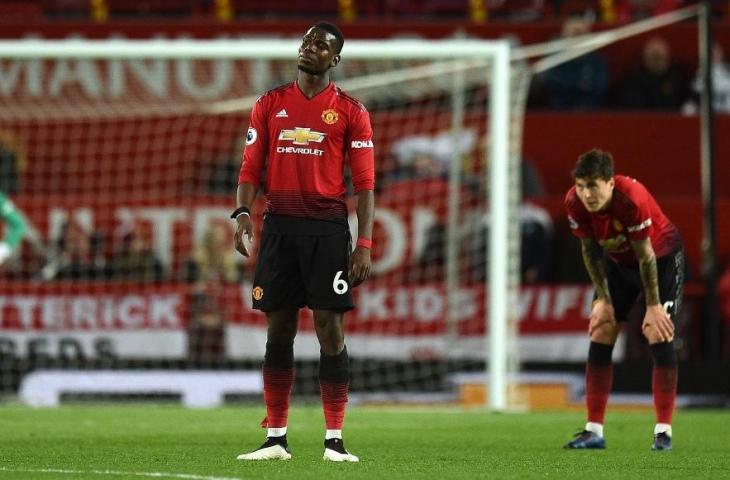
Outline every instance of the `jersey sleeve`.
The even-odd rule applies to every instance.
[[[622,207],[622,219],[628,233],[629,239],[633,241],[643,240],[650,237],[653,225],[648,191],[642,185],[634,184],[632,189],[628,193],[628,199]]]
[[[572,189],[566,196],[564,203],[570,230],[573,235],[579,238],[591,238],[594,236],[591,226],[589,217],[580,203],[580,201]]]
[[[257,187],[260,185],[260,179],[268,150],[269,140],[269,136],[266,119],[267,117],[266,113],[267,107],[266,97],[262,97],[255,103],[251,113],[249,127],[247,133],[241,168],[239,174],[238,183],[250,183]]]
[[[372,131],[369,113],[363,106],[359,109],[353,109],[354,111],[349,129],[345,139],[346,144],[345,148],[348,153],[352,175],[353,188],[356,193],[362,190],[373,190],[375,182],[374,165],[374,147],[372,139]]]

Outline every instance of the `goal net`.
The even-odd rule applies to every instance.
[[[264,353],[266,329],[265,316],[251,309],[251,282],[255,258],[245,259],[234,252],[230,219],[249,112],[258,94],[295,79],[296,40],[137,41],[27,40],[0,45],[0,188],[25,216],[27,229],[23,243],[0,269],[0,393],[13,396],[30,376],[42,372],[73,374],[59,394],[92,393],[68,386],[90,373],[161,372],[222,372],[257,371]],[[488,372],[490,405],[497,410],[510,406],[508,373],[517,371],[515,308],[519,278],[518,161],[526,82],[510,60],[510,47],[505,41],[347,41],[333,81],[367,106],[373,123],[377,179],[372,278],[354,291],[357,309],[346,316],[347,345],[352,361],[352,396],[367,399],[455,399],[454,375],[465,372]],[[316,394],[319,351],[309,310],[304,309],[294,350],[298,373],[294,392]],[[168,389],[133,384],[107,393],[160,394]],[[253,207],[255,226],[261,228],[262,198]],[[234,396],[246,390],[233,384],[224,394]],[[356,232],[356,216],[351,212],[351,225]]]

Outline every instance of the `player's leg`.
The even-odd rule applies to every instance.
[[[237,456],[241,460],[254,460],[287,459],[291,458],[287,442],[289,401],[294,380],[293,345],[298,325],[298,311],[303,302],[303,287],[298,268],[297,256],[293,251],[293,242],[286,236],[268,234],[265,224],[254,281],[254,287],[252,293],[254,308],[266,311],[268,326],[266,348],[263,367],[264,396],[267,414],[261,425],[267,429],[267,441],[256,450]]]
[[[293,346],[298,324],[298,310],[285,310],[274,312],[267,312],[268,325],[267,340],[263,369],[264,396],[267,412],[265,422],[267,429],[267,437],[282,437],[286,438],[288,422],[289,402],[294,379]]]
[[[612,352],[622,324],[603,324],[592,332],[585,372],[585,381],[587,420],[585,427],[574,439],[566,444],[564,448],[583,449],[605,449],[605,442],[603,428],[607,403],[611,392],[613,377]]]
[[[288,417],[290,397],[294,379],[293,344],[297,330],[298,320],[298,309],[291,309],[273,312],[267,312],[268,327],[266,348],[263,367],[264,398],[266,407],[266,416],[261,425],[267,429],[267,439],[257,450],[237,456],[238,460],[267,460],[280,459],[287,460],[291,458],[287,439]]]
[[[324,460],[358,462],[358,458],[347,451],[344,446],[342,432],[348,397],[350,374],[348,352],[344,342],[343,313],[329,310],[315,310],[314,315],[315,327],[321,350],[319,370],[319,377],[321,396],[326,426]]]
[[[612,352],[621,328],[622,323],[626,321],[630,309],[639,294],[639,288],[636,283],[626,272],[616,266],[613,262],[607,261],[607,272],[609,287],[617,323],[613,324],[605,323],[592,332],[585,372],[585,382],[587,417],[587,421],[583,431],[579,432],[573,440],[564,445],[565,448],[580,449],[605,449],[604,426],[606,408],[612,387],[613,377]]]
[[[652,388],[656,417],[652,450],[672,450],[672,430],[671,426],[677,388],[678,371],[677,364],[677,358],[673,340],[668,342],[663,342],[655,329],[649,326],[642,332],[647,339],[654,363],[652,377]],[[684,253],[680,251],[674,254],[666,256],[657,260],[660,296],[660,300],[672,319],[676,318],[681,308],[683,292],[684,264]]]
[[[321,350],[319,373],[320,388],[326,427],[324,460],[357,462],[358,458],[345,450],[342,438],[342,430],[348,397],[350,375],[348,352],[345,344],[343,323],[344,312],[353,308],[354,304],[347,274],[351,241],[348,229],[335,234],[307,239],[308,255],[302,260],[304,276],[307,280],[307,303],[314,311],[315,327]]]

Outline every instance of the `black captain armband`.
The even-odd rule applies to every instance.
[[[242,207],[238,207],[231,215],[230,218],[235,219],[237,219],[240,215],[244,214],[250,216],[250,210],[249,208],[245,206],[240,206]]]

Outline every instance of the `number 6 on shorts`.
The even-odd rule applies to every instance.
[[[348,290],[348,285],[345,280],[341,278],[343,271],[341,270],[336,273],[333,282],[333,288],[334,292],[340,295],[345,294]]]

